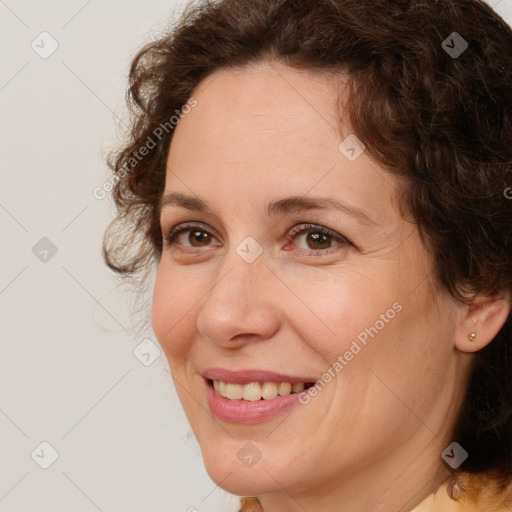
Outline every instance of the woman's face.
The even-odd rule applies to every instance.
[[[407,474],[433,470],[449,440],[463,391],[461,364],[453,340],[461,309],[457,302],[434,285],[432,262],[420,238],[417,225],[401,217],[396,199],[399,182],[371,159],[351,138],[339,145],[351,132],[344,119],[343,136],[336,116],[334,88],[321,75],[309,74],[278,64],[267,64],[219,71],[203,82],[193,95],[198,104],[178,122],[170,149],[161,222],[164,238],[175,228],[182,229],[170,243],[165,241],[154,288],[152,319],[155,334],[167,357],[183,407],[199,443],[208,473],[222,488],[239,495],[290,493],[296,498],[342,489],[357,494],[377,474],[397,483]],[[313,391],[289,394],[290,384],[319,382]],[[218,385],[223,398],[212,386],[211,379],[228,383]],[[190,201],[179,201],[169,194],[188,196]],[[308,207],[314,202],[323,203],[323,207]]]

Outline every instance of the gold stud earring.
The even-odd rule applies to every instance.
[[[473,332],[468,335],[468,338],[470,342],[474,342],[476,338],[476,333]]]

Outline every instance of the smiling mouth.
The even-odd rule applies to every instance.
[[[297,383],[264,381],[266,382],[252,382],[244,384],[226,382],[217,380],[208,379],[209,385],[213,387],[216,393],[221,396],[230,400],[239,400],[253,402],[264,400],[271,400],[280,396],[286,396],[299,393],[313,386],[315,382],[301,382]]]

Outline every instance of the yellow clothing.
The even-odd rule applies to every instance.
[[[463,485],[463,490],[457,499],[450,498],[448,490],[449,480],[443,483],[436,492],[424,500],[421,504],[414,508],[411,512],[512,512],[512,482],[509,481],[507,486],[500,488],[499,481],[482,475],[478,475],[467,473],[462,473],[457,475],[458,479]]]
[[[410,512],[512,512],[512,482],[510,481],[505,485],[500,486],[499,480],[487,476],[462,473],[456,476],[462,484],[461,493],[457,492],[457,488],[451,491],[451,479],[444,482],[435,493],[429,496]],[[265,512],[257,498],[242,498],[240,512]]]

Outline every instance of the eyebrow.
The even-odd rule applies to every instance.
[[[274,216],[281,214],[313,210],[324,210],[333,209],[354,217],[366,224],[377,224],[367,213],[356,207],[330,197],[315,197],[291,196],[271,201],[264,207],[264,213],[268,216]],[[176,206],[190,210],[202,212],[216,215],[216,212],[209,206],[207,202],[195,197],[176,192],[172,192],[164,195],[161,200],[159,206],[160,213],[165,207]]]

